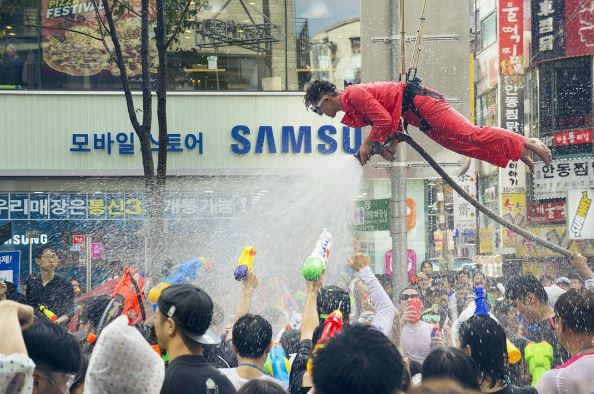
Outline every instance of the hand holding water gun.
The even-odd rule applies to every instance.
[[[236,281],[242,281],[246,279],[248,275],[253,269],[253,264],[256,252],[255,248],[247,244],[243,249],[241,254],[238,260],[236,268],[234,272],[234,276]]]
[[[285,383],[289,383],[290,364],[288,359],[286,357],[285,352],[281,344],[277,342],[274,342],[268,355],[266,363],[264,365],[264,371],[267,375],[271,376],[280,381]]]
[[[340,310],[336,310],[330,314],[325,321],[324,324],[322,333],[312,352],[312,357],[308,360],[307,367],[307,371],[312,374],[313,366],[313,360],[317,355],[320,349],[324,347],[326,342],[337,335],[342,331],[343,327],[343,315]]]
[[[536,387],[539,380],[543,373],[551,369],[553,358],[553,347],[548,342],[542,341],[544,342],[536,343],[532,342],[527,345],[524,350],[525,359],[532,377],[532,387]]]
[[[199,270],[205,263],[204,257],[192,257],[192,258],[180,264],[172,269],[172,273],[151,289],[148,294],[147,297],[155,308],[162,291],[173,284],[178,284],[191,283],[195,281],[198,275]]]
[[[53,323],[56,323],[58,319],[57,315],[55,315],[52,311],[48,309],[43,305],[39,304],[38,308],[46,317],[49,320]]]
[[[325,267],[329,257],[332,240],[332,236],[325,227],[318,240],[314,249],[311,254],[304,263],[303,272],[304,278],[308,281],[318,281],[325,271]]]

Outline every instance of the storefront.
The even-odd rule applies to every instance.
[[[361,143],[361,130],[344,127],[336,121],[316,116],[304,108],[301,93],[237,94],[173,94],[169,95],[168,181],[165,214],[172,261],[178,261],[192,255],[204,255],[220,264],[233,264],[243,244],[252,243],[259,247],[258,256],[269,261],[279,261],[278,270],[298,269],[323,227],[334,228],[336,258],[351,253],[352,205],[359,192],[361,168],[353,156]],[[0,95],[0,106],[3,110],[3,143],[0,148],[0,223],[13,222],[13,239],[0,249],[21,251],[21,278],[29,274],[30,246],[47,242],[60,248],[65,277],[79,276],[83,252],[73,242],[73,235],[86,235],[101,250],[92,259],[97,282],[105,277],[100,268],[129,264],[140,265],[145,258],[146,242],[143,224],[146,220],[146,201],[138,140],[130,126],[123,97],[120,93],[32,93],[6,92]]]

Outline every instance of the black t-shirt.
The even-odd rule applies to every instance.
[[[238,363],[236,354],[232,350],[231,345],[231,341],[226,340],[226,335],[221,335],[221,343],[216,345],[207,345],[203,347],[203,352],[204,356],[208,362],[212,365],[217,368],[236,368]]]
[[[236,392],[232,383],[214,367],[208,363],[203,356],[193,356],[189,355],[176,357],[166,368],[164,382],[161,390],[161,394],[177,394],[181,393],[196,394],[231,394]]]
[[[540,342],[545,341],[551,344],[553,348],[553,363],[552,368],[556,367],[562,364],[572,356],[562,347],[553,329],[551,319],[547,319],[537,324],[533,330],[529,330],[526,336],[531,342]],[[522,349],[522,354],[524,354],[524,349]]]
[[[313,347],[312,339],[305,339],[300,341],[297,353],[291,368],[290,375],[289,394],[299,394],[310,391],[310,387],[306,388],[302,387],[303,377],[306,372],[307,362],[312,355]]]
[[[26,291],[27,303],[33,307],[37,316],[45,319],[45,315],[39,309],[39,305],[42,305],[59,317],[65,315],[71,314],[74,310],[74,289],[70,283],[58,275],[55,275],[53,279],[43,287],[41,277],[33,276],[29,277],[26,282]]]

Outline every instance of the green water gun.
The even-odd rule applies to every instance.
[[[535,388],[543,373],[551,369],[553,358],[553,348],[550,343],[543,341],[544,342],[536,343],[532,342],[527,344],[524,350],[524,356],[532,377],[532,386]]]

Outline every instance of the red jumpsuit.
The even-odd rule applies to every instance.
[[[414,104],[418,112],[430,128],[425,134],[446,148],[463,155],[486,161],[500,167],[506,167],[509,161],[518,161],[524,149],[524,138],[520,135],[501,128],[486,126],[480,127],[472,124],[466,118],[451,107],[446,100],[420,94],[414,97]],[[340,123],[353,127],[373,126],[369,138],[382,143],[388,136],[401,128],[401,116],[408,123],[417,127],[421,127],[421,119],[409,109],[402,115],[403,98],[406,85],[404,82],[381,82],[367,84],[349,85],[343,92],[341,100],[345,115]]]

